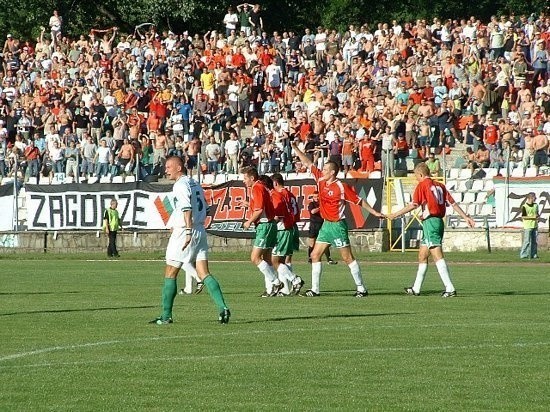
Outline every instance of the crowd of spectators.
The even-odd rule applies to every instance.
[[[35,41],[15,38],[8,33],[3,47],[0,95],[0,175],[13,175],[16,163],[24,177],[50,176],[59,172],[74,177],[162,174],[166,156],[179,155],[198,173],[236,173],[241,166],[256,165],[261,172],[302,171],[302,166],[293,155],[290,142],[298,139],[302,148],[314,160],[332,159],[346,171],[356,170],[368,172],[378,169],[389,176],[406,169],[408,156],[437,163],[438,157],[461,141],[469,167],[516,165],[541,167],[548,164],[550,125],[550,86],[549,82],[550,16],[495,16],[485,23],[473,17],[466,19],[383,23],[350,27],[344,33],[323,26],[298,32],[289,31],[264,32],[264,16],[259,5],[244,4],[229,8],[221,24],[225,30],[199,34],[160,32],[152,25],[139,25],[132,34],[122,34],[117,27],[93,30],[74,39],[64,35],[62,17],[56,11]]]

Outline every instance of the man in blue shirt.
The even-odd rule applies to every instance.
[[[184,135],[188,135],[190,131],[190,121],[192,110],[193,110],[191,104],[185,99],[184,101],[177,104],[176,108],[179,114],[182,116],[183,130]]]

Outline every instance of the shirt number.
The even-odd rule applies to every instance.
[[[436,201],[439,205],[443,205],[444,203],[443,191],[441,187],[437,186],[431,186],[431,191]]]

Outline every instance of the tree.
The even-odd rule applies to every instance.
[[[136,25],[147,22],[157,25],[161,30],[168,29],[178,32],[185,30],[204,33],[208,30],[223,28],[222,20],[227,8],[227,1],[215,0],[206,1],[192,0],[104,0],[97,2],[86,0],[0,0],[0,35],[4,36],[8,33],[24,39],[36,38],[42,26],[47,26],[53,10],[57,9],[64,19],[63,32],[73,36],[88,32],[92,28],[121,27],[122,31],[132,32]],[[547,6],[547,0],[399,0],[379,0],[375,3],[364,0],[264,0],[262,4],[264,25],[268,32],[293,29],[299,33],[306,27],[314,27],[320,24],[334,29],[345,30],[349,24],[369,23],[371,27],[378,22],[390,22],[393,18],[401,22],[424,18],[430,21],[434,17],[460,19],[472,15],[486,21],[492,14],[508,14],[513,10],[516,15],[538,13]]]

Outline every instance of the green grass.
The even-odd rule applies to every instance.
[[[176,297],[175,324],[166,326],[147,325],[147,321],[159,314],[163,261],[135,261],[138,255],[125,256],[121,261],[88,261],[49,255],[31,259],[20,256],[2,257],[0,280],[0,411],[53,410],[57,411],[280,410],[546,410],[550,400],[548,381],[550,358],[549,308],[550,272],[547,254],[538,262],[518,262],[517,253],[447,255],[459,297],[451,299],[440,299],[441,284],[432,264],[421,297],[404,296],[402,288],[411,284],[416,270],[414,253],[369,254],[359,259],[372,296],[366,299],[352,299],[353,283],[345,265],[325,266],[321,298],[258,298],[264,282],[250,262],[238,262],[245,254],[216,254],[211,258],[233,262],[211,263],[212,271],[219,279],[233,314],[230,325],[217,324],[217,313],[207,294]],[[296,270],[309,282],[309,265],[296,263]],[[91,260],[103,256],[79,255]],[[161,257],[140,255],[141,259]]]

